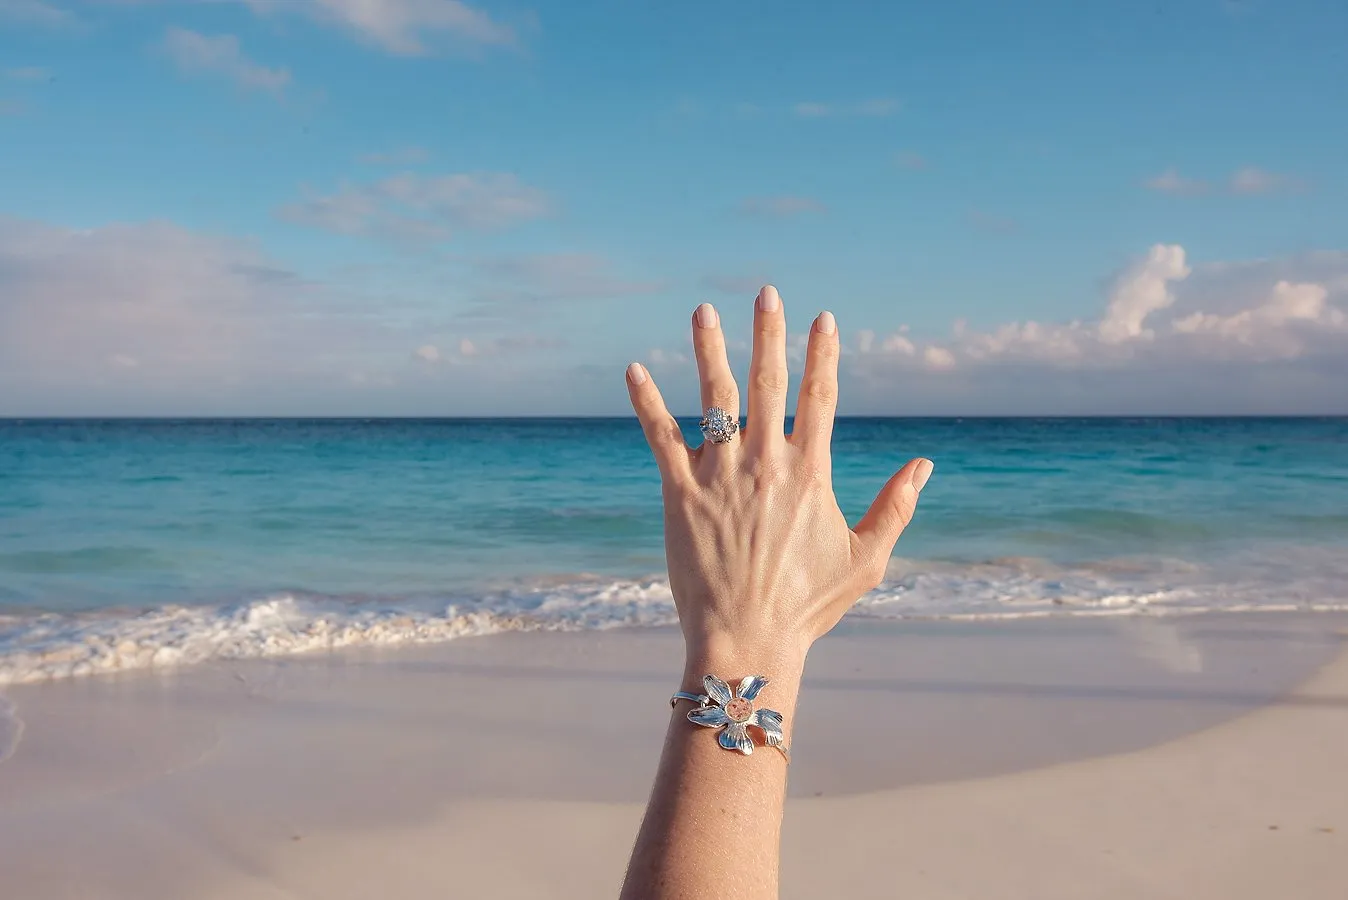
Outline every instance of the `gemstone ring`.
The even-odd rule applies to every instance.
[[[708,442],[712,443],[721,444],[730,442],[739,429],[737,418],[732,418],[722,407],[710,407],[705,412],[700,424],[701,431]]]

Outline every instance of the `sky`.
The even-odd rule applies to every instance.
[[[0,415],[625,415],[624,366],[644,361],[680,416],[699,412],[688,319],[703,300],[720,309],[737,372],[745,372],[754,292],[770,280],[785,298],[796,375],[808,325],[821,308],[836,313],[842,340],[841,414],[950,415],[1348,413],[1348,5],[1332,0],[818,2],[640,3],[627,0],[0,0]]]

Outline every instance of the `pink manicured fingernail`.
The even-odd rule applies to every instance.
[[[634,362],[627,367],[626,373],[628,381],[636,387],[646,382],[647,378],[647,373],[644,367],[638,363]]]
[[[776,312],[780,307],[780,297],[776,288],[771,285],[766,285],[760,291],[757,298],[757,305],[759,309],[764,312]]]
[[[823,311],[818,316],[816,320],[816,328],[819,333],[829,335],[833,334],[836,330],[836,322],[833,314],[828,311]]]
[[[718,323],[718,316],[713,306],[708,303],[703,303],[696,308],[695,315],[695,320],[699,327],[704,328],[714,328]]]
[[[934,469],[934,464],[929,460],[923,459],[916,468],[913,474],[911,482],[914,488],[920,492],[926,485]]]

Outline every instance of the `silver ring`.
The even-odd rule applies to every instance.
[[[706,410],[700,423],[700,427],[705,439],[709,442],[719,444],[727,443],[731,441],[740,428],[737,418],[732,418],[722,407],[711,407]]]

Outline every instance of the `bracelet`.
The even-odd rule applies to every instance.
[[[752,754],[754,743],[747,728],[755,727],[762,731],[765,744],[778,750],[789,764],[790,752],[784,740],[782,715],[774,710],[754,707],[753,701],[768,682],[766,677],[754,675],[744,677],[733,693],[727,683],[709,673],[703,680],[705,694],[677,691],[670,697],[670,704],[673,708],[679,700],[687,700],[698,705],[686,715],[689,721],[700,726],[719,729],[718,742],[722,748],[748,755]]]

